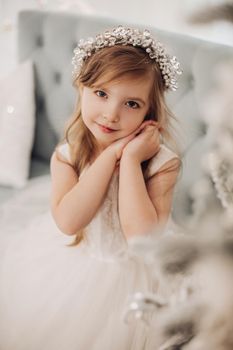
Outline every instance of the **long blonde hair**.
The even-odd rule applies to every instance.
[[[171,119],[175,119],[173,115],[167,107],[164,96],[165,88],[161,72],[157,64],[149,58],[148,54],[141,48],[137,48],[130,46],[117,45],[117,46],[103,48],[92,55],[85,63],[80,73],[74,80],[74,85],[79,91],[81,86],[92,87],[99,79],[103,80],[107,83],[124,77],[135,78],[137,79],[153,75],[154,77],[149,99],[149,110],[144,119],[151,119],[157,121],[159,125],[161,135],[164,143],[170,144],[173,139],[171,131],[172,128]],[[76,108],[65,129],[65,135],[61,143],[68,142],[70,150],[71,164],[79,177],[85,166],[90,163],[97,148],[97,144],[93,135],[85,125],[82,119],[81,110],[81,100],[79,96]],[[84,237],[84,229],[76,233],[74,242],[68,246],[74,246],[78,245]],[[143,172],[145,175],[149,160],[142,163]]]

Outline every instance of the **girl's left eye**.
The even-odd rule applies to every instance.
[[[135,109],[140,108],[139,104],[137,102],[133,101],[128,101],[127,103],[130,108]]]

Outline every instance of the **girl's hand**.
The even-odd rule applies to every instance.
[[[113,152],[116,157],[117,161],[120,160],[123,152],[123,150],[128,143],[135,138],[137,134],[141,131],[141,126],[138,128],[133,132],[131,134],[124,137],[114,142],[106,148],[110,151],[114,151]]]
[[[159,151],[160,147],[160,135],[158,125],[159,124],[155,122],[150,120],[148,121],[144,121],[141,125],[137,134],[139,134],[128,142],[123,151],[123,156],[127,155],[128,156],[133,157],[140,163],[153,157]]]

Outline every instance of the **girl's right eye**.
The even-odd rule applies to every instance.
[[[95,90],[95,94],[100,97],[106,97],[107,96],[105,92],[101,90],[97,90],[96,92]]]

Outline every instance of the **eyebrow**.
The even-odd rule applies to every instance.
[[[128,100],[140,101],[144,106],[146,104],[145,101],[138,97],[127,97],[127,101]],[[95,85],[93,85],[93,88],[96,89],[105,90],[103,91],[109,92],[109,90],[103,86]]]

